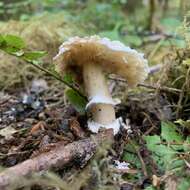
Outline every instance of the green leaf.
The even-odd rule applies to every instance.
[[[146,186],[145,190],[156,190],[156,187],[155,189],[152,185],[147,187]]]
[[[123,160],[128,162],[137,168],[141,169],[139,168],[141,168],[141,164],[139,159],[137,155],[127,152],[125,152],[123,156]]]
[[[19,57],[21,57],[24,53],[24,51],[22,50],[14,52],[10,53],[16,56]]]
[[[184,39],[171,39],[170,42],[174,45],[180,48],[185,48],[186,47],[186,43]]]
[[[141,168],[141,164],[139,159],[137,155],[136,154],[136,149],[135,151],[134,146],[138,148],[139,148],[137,143],[133,140],[133,141],[130,142],[132,143],[128,143],[125,147],[124,154],[123,153],[123,158],[122,158],[123,160],[128,162],[132,164],[134,166],[136,167],[134,168],[139,168],[139,169]]]
[[[145,136],[144,138],[147,144],[148,149],[152,151],[154,151],[156,147],[160,144],[161,144],[161,140],[159,136],[155,135],[153,136]]]
[[[176,159],[178,160],[173,160],[171,166],[170,170],[171,169],[181,168],[184,167],[184,160]]]
[[[176,153],[171,147],[161,144],[161,138],[159,136],[155,135],[153,136],[145,136],[144,138],[146,142],[148,150],[149,150],[153,153],[152,156],[153,158],[157,163],[160,169],[165,169],[171,167],[172,161],[172,160],[176,154]]]
[[[168,39],[170,40],[165,40],[162,42],[162,46],[167,47],[173,45],[171,46],[176,46],[180,48],[185,48],[186,47],[186,43],[184,39],[180,38],[177,36],[175,37]]]
[[[23,60],[24,59],[27,61],[35,61],[41,58],[46,55],[46,52],[44,51],[33,51],[31,52],[25,52],[23,56]]]
[[[183,139],[179,132],[177,132],[177,128],[176,125],[172,124],[174,123],[168,122],[162,122],[161,125],[161,137],[169,143],[174,142],[180,143],[183,142]]]
[[[160,156],[164,156],[162,155],[166,156],[166,154],[170,154],[170,155],[175,153],[171,148],[166,146],[162,144],[161,145],[161,140],[159,136],[155,135],[153,136],[145,136],[144,139],[146,140],[147,146],[148,149],[153,152]]]
[[[109,30],[111,31],[104,31],[98,34],[102,37],[106,37],[111,39],[112,40],[121,40],[120,36],[119,35],[118,31],[114,30]]]
[[[72,84],[73,83],[73,79],[71,74],[66,73],[63,78],[64,81],[70,84]]]
[[[186,190],[190,189],[190,177],[186,177],[188,178],[183,178],[180,182],[177,188],[177,190]]]
[[[6,53],[10,54],[17,55],[17,52],[21,51],[20,50],[14,47],[8,46],[4,45],[6,46],[2,45],[4,46],[0,48],[6,52]]]
[[[142,40],[139,36],[135,35],[126,35],[124,38],[125,43],[130,44],[128,45],[140,46],[142,44]]]
[[[11,35],[4,35],[6,36],[0,35],[0,49],[1,49],[9,54],[14,54],[12,55],[20,56],[23,48],[25,47],[25,44],[23,40],[19,37]]]
[[[121,22],[118,22],[112,30],[106,30],[99,33],[100,36],[103,37],[107,37],[111,39],[112,40],[116,40],[121,41],[120,34],[119,30],[120,28],[123,24],[122,20]]]
[[[19,50],[25,47],[25,43],[24,43],[23,39],[17,36],[11,35],[5,35],[7,36],[3,36],[5,43],[6,41],[6,46],[9,47],[15,48],[15,49]]]
[[[190,137],[189,135],[183,145],[183,148],[185,152],[190,152]]]
[[[0,33],[0,47],[1,45],[4,41],[4,39],[2,35]]]
[[[26,14],[22,14],[20,17],[20,21],[28,21],[30,18],[30,16]]]
[[[74,90],[69,88],[69,89],[66,90],[65,93],[66,96],[69,101],[79,113],[84,114],[85,112],[86,103],[87,103],[85,99],[75,91]]]
[[[177,30],[175,29],[181,25],[181,21],[177,19],[172,17],[167,17],[169,18],[163,18],[161,21],[162,26],[164,27],[166,33],[167,32],[172,34]]]

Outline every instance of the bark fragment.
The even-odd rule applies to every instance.
[[[94,154],[99,145],[103,143],[107,139],[112,139],[113,135],[112,130],[109,130],[97,135],[90,138],[87,138],[83,140],[76,141],[65,146],[62,142],[59,142],[56,147],[52,150],[48,152],[43,153],[35,158],[29,159],[21,163],[7,169],[0,173],[0,189],[3,190],[7,190],[13,185],[17,184],[17,188],[22,186],[22,180],[19,180],[25,177],[29,177],[32,173],[36,172],[45,171],[51,169],[56,170],[61,169],[68,164],[72,162],[82,163],[83,164],[87,162]]]

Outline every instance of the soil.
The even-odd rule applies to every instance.
[[[32,84],[30,89],[26,91],[22,89],[21,92],[1,93],[0,98],[0,165],[3,167],[11,167],[29,158],[32,158],[44,152],[49,151],[53,148],[55,143],[60,141],[64,141],[65,145],[74,141],[88,137],[90,134],[86,127],[87,121],[87,117],[84,115],[82,116],[77,113],[73,107],[64,100],[64,94],[59,90],[49,91],[53,88],[47,88],[46,81],[41,81],[42,86],[36,86]],[[167,119],[172,120],[172,112],[167,101],[163,96],[145,91],[142,93],[129,93],[127,97],[127,101],[116,106],[116,113],[117,117],[122,117],[125,124],[120,133],[115,138],[115,143],[113,147],[115,154],[109,153],[109,160],[121,160],[124,147],[124,144],[134,138],[138,138],[140,145],[140,152],[146,164],[151,164],[153,173],[156,171],[156,167],[151,159],[142,139],[142,134],[155,134],[160,132],[160,121]],[[150,183],[150,178],[147,176],[141,180],[137,186],[143,186],[148,183]],[[132,185],[123,183],[120,187],[122,189],[131,189]],[[67,169],[63,171],[62,168],[59,173],[66,177]],[[1,133],[3,129],[8,129],[7,134],[3,136]],[[32,188],[36,190],[40,188],[36,186]],[[72,163],[69,172],[72,171]]]

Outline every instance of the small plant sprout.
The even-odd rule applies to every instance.
[[[92,36],[83,38],[77,37],[73,37],[68,40],[61,45],[59,49],[59,52],[54,59],[58,69],[62,73],[71,72],[75,74],[78,78],[81,78],[84,84],[84,89],[89,101],[85,109],[92,115],[92,119],[88,120],[88,127],[92,132],[97,133],[101,127],[106,128],[113,128],[114,134],[118,133],[120,126],[120,118],[116,119],[114,107],[115,103],[112,98],[107,85],[105,74],[116,74],[126,79],[130,87],[133,87],[139,83],[145,80],[148,74],[148,67],[147,60],[143,58],[143,54],[139,53],[135,50],[128,47],[118,41],[111,41],[107,38],[101,38],[98,36]]]

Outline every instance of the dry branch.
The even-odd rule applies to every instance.
[[[17,188],[22,186],[22,180],[19,180],[25,177],[30,177],[32,173],[36,172],[45,171],[51,169],[56,170],[61,169],[65,166],[72,162],[78,161],[76,162],[79,163],[86,163],[94,154],[97,148],[101,143],[105,142],[106,139],[112,139],[113,135],[111,130],[107,131],[99,134],[90,138],[89,138],[82,140],[76,141],[65,146],[61,143],[59,142],[57,146],[52,150],[48,152],[42,154],[32,159],[29,159],[17,165],[4,170],[4,171],[0,173],[0,190],[8,190],[12,186],[17,183]]]

